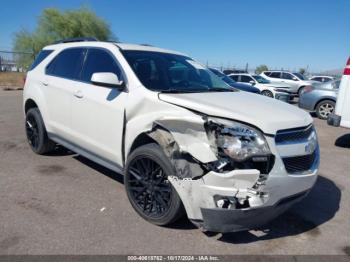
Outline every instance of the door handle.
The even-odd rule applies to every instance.
[[[42,82],[42,83],[44,86],[48,86],[48,82]]]
[[[83,98],[83,94],[81,90],[79,90],[75,92],[74,95],[75,97],[79,98]]]

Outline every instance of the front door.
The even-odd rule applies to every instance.
[[[114,55],[107,50],[99,48],[88,48],[87,55],[83,67],[81,75],[81,82],[75,87],[72,103],[72,127],[74,134],[74,142],[89,153],[95,155],[108,162],[122,166],[122,142],[124,114],[124,110],[127,98],[127,92],[114,88],[98,86],[91,83],[91,77],[93,73],[102,72],[108,72],[115,73],[121,80],[125,80],[122,76],[120,67]]]

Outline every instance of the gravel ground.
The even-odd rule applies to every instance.
[[[22,91],[0,91],[0,254],[180,254],[350,254],[350,192],[347,187],[350,183],[349,173],[350,167],[350,130],[330,127],[324,122],[314,118],[321,146],[321,164],[318,181],[309,196],[296,205],[289,211],[267,225],[262,230],[227,234],[206,234],[197,229],[185,218],[171,227],[159,227],[149,224],[138,216],[129,204],[124,189],[121,175],[112,172],[78,155],[61,150],[50,156],[39,156],[32,153],[25,140],[21,107],[22,99]]]

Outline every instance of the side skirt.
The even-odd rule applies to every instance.
[[[85,157],[92,161],[105,167],[111,170],[120,174],[123,174],[123,168],[117,164],[112,162],[112,161],[102,158],[92,152],[86,150],[81,147],[62,138],[52,133],[48,133],[48,137],[52,140],[61,145],[76,153]]]

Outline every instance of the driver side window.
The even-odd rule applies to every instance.
[[[252,81],[254,80],[250,77],[245,75],[242,75],[241,78],[241,82],[248,83],[251,81]]]
[[[89,83],[93,74],[99,72],[108,72],[113,73],[117,75],[119,79],[122,79],[121,69],[119,67],[112,55],[110,54],[106,51],[101,49],[97,49],[91,48],[92,49],[88,49],[87,57],[81,74],[81,80]]]

